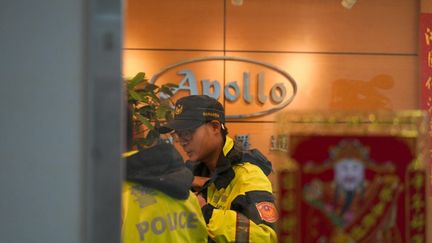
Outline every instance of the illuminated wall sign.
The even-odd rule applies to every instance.
[[[282,109],[292,102],[297,92],[297,86],[295,81],[288,73],[281,69],[270,64],[250,59],[238,57],[220,56],[195,58],[182,61],[166,67],[152,77],[150,83],[156,82],[159,77],[171,69],[187,64],[198,62],[219,60],[245,62],[255,64],[266,68],[283,76],[286,81],[273,84],[270,89],[265,90],[265,76],[264,72],[259,72],[257,76],[256,81],[251,79],[249,72],[243,72],[242,91],[237,81],[229,81],[223,88],[223,93],[226,100],[230,102],[234,102],[241,98],[248,104],[252,102],[252,95],[250,91],[250,85],[255,84],[257,88],[255,96],[260,104],[264,104],[268,101],[275,105],[271,108],[266,110],[246,114],[226,115],[226,118],[241,118],[256,117],[266,115]],[[179,82],[179,86],[175,93],[181,90],[187,90],[191,96],[199,94],[198,90],[199,81],[202,88],[202,94],[208,95],[217,99],[220,97],[222,88],[220,83],[216,80],[197,80],[192,70],[184,69],[176,72],[183,77]],[[292,86],[292,93],[289,97],[287,93],[287,85]]]

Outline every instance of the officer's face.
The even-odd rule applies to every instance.
[[[204,161],[214,152],[217,139],[217,133],[214,124],[210,123],[206,123],[191,131],[176,131],[178,141],[186,153],[190,160],[195,161]]]

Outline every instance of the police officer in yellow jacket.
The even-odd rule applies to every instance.
[[[172,144],[161,143],[150,148],[125,153],[126,161],[126,181],[123,186],[122,203],[122,243],[157,242],[179,242],[183,243],[196,242],[207,242],[208,236],[204,219],[197,198],[190,190],[193,178],[191,171],[185,165],[181,156]]]
[[[274,203],[271,184],[266,175],[271,172],[271,164],[262,154],[255,150],[251,151],[242,151],[234,146],[234,141],[227,136],[227,130],[224,124],[224,111],[222,106],[216,99],[203,95],[193,95],[180,98],[176,103],[175,110],[175,117],[164,126],[162,132],[172,131],[191,161],[189,164],[195,176],[193,186],[197,190],[197,194],[207,225],[210,241],[219,242],[276,242],[277,238],[275,230],[275,224],[278,219],[278,213]]]

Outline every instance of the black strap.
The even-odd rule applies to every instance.
[[[275,229],[275,224],[266,221],[262,219],[255,205],[260,202],[269,202],[274,203],[274,199],[272,194],[267,191],[251,191],[244,194],[246,195],[240,195],[236,197],[233,201],[231,205],[231,209],[238,212],[243,214],[251,220],[256,224],[265,224]]]

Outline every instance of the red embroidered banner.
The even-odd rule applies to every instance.
[[[278,178],[280,187],[279,195],[280,203],[279,201],[280,209],[280,220],[279,237],[285,240],[281,242],[299,242],[300,238],[299,231],[300,233],[300,222],[302,219],[300,212],[300,206],[301,190],[299,178],[299,173],[295,171],[289,171],[281,171]]]
[[[426,179],[424,170],[416,168],[416,138],[407,138],[388,136],[329,136],[307,135],[290,135],[289,139],[290,143],[290,156],[296,163],[295,170],[282,170],[278,173],[279,177],[279,201],[281,216],[279,235],[281,242],[425,242],[426,223],[425,186]]]
[[[420,46],[419,60],[420,64],[421,91],[421,109],[426,110],[430,117],[432,117],[432,13],[421,13],[420,18],[419,36]],[[432,119],[429,119],[429,137],[432,138]],[[432,146],[432,139],[428,139],[431,141],[429,146]],[[430,153],[432,157],[432,149],[429,148]],[[432,186],[432,180],[431,183]]]

